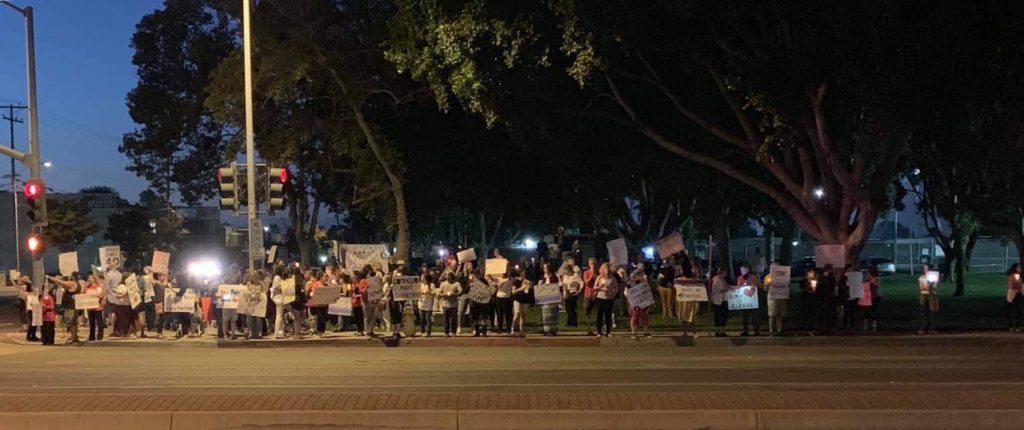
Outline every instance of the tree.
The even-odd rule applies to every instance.
[[[43,230],[46,241],[64,252],[75,250],[87,238],[97,233],[99,228],[95,221],[91,218],[88,202],[83,199],[75,198],[50,198],[47,203],[48,219],[48,225]]]
[[[559,1],[486,1],[429,2],[400,0],[387,55],[403,70],[430,84],[442,109],[456,102],[493,123],[545,107],[540,113],[597,117],[631,130],[662,150],[713,169],[771,198],[804,230],[822,244],[844,244],[854,262],[875,223],[879,208],[888,207],[892,179],[906,164],[908,129],[889,119],[892,108],[914,98],[901,85],[913,76],[916,62],[939,49],[935,15],[948,19],[951,10],[942,8],[922,19],[919,9],[900,3],[737,2],[617,1],[593,2]],[[581,86],[582,103],[564,103],[527,90],[538,81]],[[712,139],[691,140],[685,133],[696,129]]]
[[[164,7],[145,16],[137,25],[131,43],[135,51],[132,61],[137,68],[138,84],[126,97],[131,119],[142,127],[125,134],[119,150],[129,158],[128,170],[147,180],[166,200],[171,201],[172,186],[176,184],[182,200],[191,205],[214,195],[217,188],[213,171],[224,161],[226,138],[232,133],[213,118],[204,105],[204,90],[208,84],[210,73],[234,47],[235,32],[224,12],[214,9],[205,0],[165,0]]]
[[[146,253],[152,250],[153,242],[153,235],[149,222],[150,218],[143,212],[139,210],[126,210],[111,214],[108,218],[108,227],[104,237],[119,246],[126,257],[124,267],[141,267],[145,260]]]

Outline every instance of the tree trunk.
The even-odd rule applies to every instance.
[[[721,223],[716,230],[718,257],[718,267],[726,267],[727,276],[730,278],[734,278],[733,267],[729,244],[730,238],[729,228],[727,224]]]
[[[773,243],[774,235],[774,229],[770,222],[765,227],[764,235],[765,241],[765,248],[763,256],[765,263],[766,270],[769,265],[776,261],[775,259]]]
[[[958,297],[964,295],[965,287],[965,278],[967,262],[966,257],[966,245],[961,238],[958,238],[956,242],[955,257],[955,291],[953,295]]]

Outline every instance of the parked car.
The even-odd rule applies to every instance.
[[[880,257],[872,257],[861,261],[860,264],[861,268],[865,270],[873,266],[877,266],[879,275],[891,275],[896,273],[896,268],[895,264],[891,259]]]

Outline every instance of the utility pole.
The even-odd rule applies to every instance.
[[[256,183],[255,179],[256,173],[254,147],[253,124],[251,52],[252,46],[250,16],[250,0],[243,0],[243,38],[244,60],[244,89],[246,144],[246,164],[248,231],[250,250],[248,257],[248,269],[251,271],[255,269],[255,259],[264,257],[261,255],[257,256],[252,252],[253,246],[258,239],[262,242],[262,232],[257,215],[258,205],[256,198]]]
[[[10,184],[12,196],[13,208],[13,214],[12,218],[14,222],[13,236],[15,243],[14,250],[16,261],[15,267],[20,269],[21,265],[20,258],[21,253],[20,238],[19,213],[18,207],[19,203],[17,192],[16,174],[15,167],[15,161],[12,157],[10,161]],[[24,121],[14,116],[14,109],[26,109],[27,107],[23,105],[7,105],[0,107],[8,110],[8,115],[1,117],[9,122],[10,134],[10,148],[15,151],[14,123],[24,123]]]
[[[30,169],[30,180],[42,184],[39,144],[38,119],[38,104],[36,86],[34,27],[33,8],[29,7],[20,8],[5,0],[1,3],[20,13],[25,18],[26,38],[26,43],[29,126],[29,149],[27,153],[21,153],[15,150],[0,146],[0,154],[7,155],[20,161]],[[45,284],[45,272],[42,256],[33,257],[32,279],[36,291],[43,292]],[[46,198],[45,185],[43,191],[39,196],[39,205],[42,209],[43,217],[37,221],[33,227],[34,232],[38,234],[47,223],[45,218]]]

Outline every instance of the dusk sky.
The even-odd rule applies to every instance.
[[[14,0],[19,7],[32,6],[35,11],[35,22],[41,151],[44,160],[51,160],[54,166],[43,173],[48,185],[58,192],[73,192],[90,185],[109,185],[119,190],[123,197],[134,202],[148,184],[125,170],[126,158],[117,151],[122,135],[135,127],[129,116],[125,101],[126,93],[136,85],[135,69],[131,62],[133,51],[129,43],[136,24],[142,16],[160,7],[162,2],[157,0]],[[6,6],[0,7],[0,105],[27,103],[24,20],[20,15]],[[27,147],[27,110],[15,113],[26,122],[15,126],[15,146],[23,152]],[[9,123],[3,120],[0,124],[0,144],[9,145]],[[0,175],[9,175],[9,161],[5,156],[0,165]],[[5,179],[1,185],[6,189],[10,179]]]

